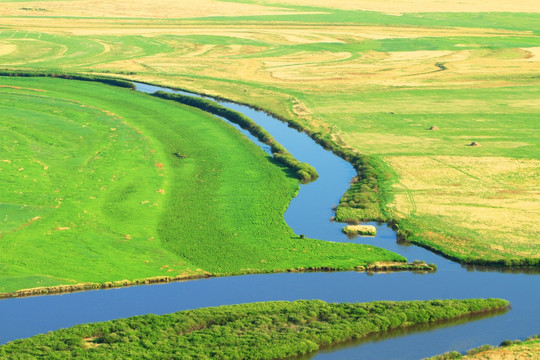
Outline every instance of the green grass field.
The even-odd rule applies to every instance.
[[[300,268],[350,269],[379,261],[405,261],[401,256],[370,246],[334,243],[298,238],[284,222],[283,213],[298,189],[297,180],[228,124],[201,111],[133,91],[91,82],[44,78],[17,78],[1,77],[0,82],[0,138],[0,171],[2,175],[0,238],[0,292],[42,286],[88,282],[102,283],[115,280],[210,273],[215,275],[281,271]]]
[[[538,241],[540,146],[537,134],[540,122],[540,78],[537,71],[540,54],[540,15],[537,6],[507,1],[463,2],[441,5],[419,0],[409,2],[272,0],[236,1],[204,0],[197,9],[186,3],[165,0],[159,8],[146,0],[133,0],[128,8],[122,1],[0,1],[0,68],[105,74],[218,95],[260,107],[291,120],[313,132],[320,132],[339,146],[367,154],[389,174],[380,189],[385,195],[372,197],[384,205],[373,204],[366,211],[346,210],[347,217],[395,220],[410,240],[444,253],[459,261],[508,265],[540,264]],[[104,214],[128,217],[138,212],[118,201],[146,195],[144,206],[178,207],[185,218],[203,227],[197,240],[206,244],[214,235],[242,242],[242,270],[291,266],[280,260],[316,250],[298,245],[271,247],[279,251],[272,256],[261,248],[253,249],[249,239],[275,235],[262,230],[269,224],[247,224],[233,216],[218,227],[213,220],[218,215],[209,211],[207,220],[191,208],[165,201],[171,191],[184,191],[179,185],[135,178],[116,182],[106,204],[97,204]],[[219,254],[201,263],[202,249],[166,237],[179,224],[151,207],[148,217],[155,225],[144,228],[139,221],[125,222],[125,229],[114,231],[122,247],[134,239],[153,238],[162,245],[139,244],[169,250],[158,255],[164,259],[136,265],[142,269],[157,268],[166,275],[201,270],[227,273],[237,269]],[[12,229],[50,210],[51,204],[72,202],[77,214],[87,206],[81,192],[73,191],[73,200],[54,196],[39,200],[48,205],[30,204],[23,209],[25,193],[3,205],[4,225]],[[36,193],[50,189],[23,171],[38,171],[39,162],[10,177],[35,189]],[[244,202],[216,192],[211,195],[225,204],[219,211],[264,211],[245,208]],[[166,179],[179,164],[171,159],[161,172],[137,158],[136,165]],[[34,271],[21,270],[32,284],[53,284],[72,279],[64,275],[36,280]],[[283,210],[296,185],[286,179],[281,202],[271,206],[261,197],[261,205]],[[4,271],[20,273],[16,268],[56,267],[61,258],[34,264],[11,266]],[[116,269],[117,257],[111,255],[110,264],[94,255],[88,258]],[[76,264],[78,258],[65,249],[62,262]],[[67,239],[73,229],[51,231],[52,236]],[[294,239],[277,216],[273,223],[280,222],[285,238]],[[37,219],[23,230],[37,228],[45,220]],[[116,106],[96,105],[122,116]],[[73,159],[71,176],[77,180],[77,161]],[[101,234],[92,221],[87,234]],[[88,140],[80,143],[92,151],[99,151]],[[26,254],[11,243],[10,253]],[[192,198],[192,202],[207,205],[208,199]],[[48,248],[45,237],[39,240],[44,252]],[[131,185],[152,181],[139,190]],[[245,181],[256,183],[261,180],[254,175]],[[151,192],[160,185],[165,194]],[[180,260],[168,258],[169,254],[184,257]],[[234,235],[236,227],[242,228],[242,235]],[[480,147],[467,146],[473,141],[481,143]],[[62,156],[75,156],[75,148]],[[52,229],[72,226],[58,223]],[[72,129],[74,138],[84,135]],[[308,266],[309,262],[299,261],[297,266]],[[222,251],[223,243],[211,245]],[[426,130],[434,124],[441,130]],[[113,250],[99,247],[103,254]],[[190,178],[192,186],[201,185]],[[84,111],[79,115],[93,118]]]
[[[420,324],[431,324],[476,313],[503,311],[510,304],[504,299],[469,299],[462,300],[405,301],[401,302],[376,301],[371,303],[331,304],[319,300],[287,302],[271,302],[235,305],[185,311],[167,315],[147,315],[99,323],[82,325],[12,342],[0,347],[0,356],[5,359],[45,357],[50,358],[76,358],[99,359],[105,358],[200,359],[279,359],[315,351],[323,346],[355,339],[397,328]]]

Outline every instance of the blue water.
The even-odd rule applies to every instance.
[[[453,298],[495,297],[508,299],[512,304],[512,310],[500,315],[474,317],[471,321],[450,326],[443,324],[428,328],[423,327],[400,331],[322,350],[302,359],[418,359],[452,350],[462,351],[487,343],[495,345],[506,339],[521,339],[540,332],[540,276],[533,272],[505,273],[492,268],[480,271],[462,266],[416,246],[405,246],[397,243],[395,232],[385,225],[374,224],[379,228],[375,238],[359,237],[350,241],[340,232],[343,224],[331,223],[332,206],[337,204],[355,173],[351,165],[315,144],[308,136],[293,129],[264,113],[242,105],[220,102],[245,114],[261,125],[297,158],[314,166],[320,175],[318,181],[302,186],[298,196],[292,201],[284,217],[297,234],[332,241],[349,241],[376,245],[401,254],[411,260],[418,259],[437,264],[437,273],[419,274],[404,272],[385,274],[373,274],[350,272],[312,273],[292,273],[215,278],[163,284],[6,300],[0,301],[0,343],[82,323],[102,321],[149,313],[160,314],[201,307],[272,300],[320,299],[332,302],[360,302],[376,300],[419,300]],[[165,89],[137,83],[139,91],[152,92]]]

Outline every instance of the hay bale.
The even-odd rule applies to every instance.
[[[430,127],[429,130],[435,131],[440,129],[436,126],[434,125]]]
[[[376,227],[371,225],[348,225],[342,229],[342,232],[348,235],[354,235],[371,236],[375,236],[376,234]]]
[[[480,147],[481,146],[478,142],[474,141],[468,146],[476,147]]]

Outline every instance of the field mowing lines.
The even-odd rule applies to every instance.
[[[201,46],[197,50],[187,53],[182,57],[195,57],[207,54],[210,51],[216,47],[216,45],[210,44],[206,44]]]
[[[431,71],[421,72],[409,74],[399,76],[397,77],[404,78],[413,77],[418,76],[430,74],[436,73],[444,71],[445,70],[440,69],[436,69]]]
[[[111,52],[111,46],[108,44],[106,42],[95,39],[93,41],[103,46],[103,51],[95,56],[101,56],[107,53]]]
[[[403,189],[411,207],[411,212],[410,210],[409,216],[412,216],[416,214],[417,210],[417,205],[414,196],[412,192],[405,184],[401,182],[399,177],[396,173],[392,172],[392,178],[395,184]],[[388,168],[392,168],[384,159],[382,160]]]
[[[112,63],[130,60],[139,59],[146,57],[160,54],[156,49],[148,50],[138,45],[134,45],[129,48],[120,49],[115,51],[112,46],[100,41],[94,39],[92,41],[101,45],[104,46],[104,50],[100,53],[92,57],[97,61],[84,62],[80,62],[74,65],[75,67],[90,66]],[[110,58],[106,57],[100,60],[97,58],[106,54],[113,54]],[[151,43],[151,45],[156,45],[156,43]],[[157,70],[152,68],[152,71],[157,71]],[[162,52],[161,54],[164,54],[167,52]]]
[[[486,184],[490,183],[486,180],[475,176],[463,170],[457,166],[453,165],[452,165],[434,157],[435,156],[428,156],[430,159],[442,165],[446,166],[464,174],[465,175],[474,179],[482,182]],[[499,183],[500,185],[500,182],[496,182]]]
[[[304,62],[288,64],[268,66],[264,69],[269,70],[287,68],[294,67],[313,66],[317,66],[337,63],[355,60],[355,59],[359,57],[358,55],[355,55],[349,52],[340,52],[338,53],[333,53],[333,56],[337,56],[341,55],[343,57],[336,59],[332,60],[318,61]]]
[[[165,70],[160,69],[156,67],[146,64],[140,61],[135,61],[135,63],[149,70],[153,73],[165,73]]]
[[[417,205],[412,192],[406,185],[401,182],[402,181],[397,180],[397,184],[402,187],[405,192],[410,204],[411,204],[411,210],[409,216],[414,216],[416,213],[417,209]]]
[[[109,142],[100,148],[92,154],[89,154],[88,158],[79,166],[79,170],[82,169],[86,168],[91,161],[96,160],[98,160],[95,158],[99,155],[97,154],[103,153],[113,145],[113,142]]]

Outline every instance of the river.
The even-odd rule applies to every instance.
[[[384,224],[376,224],[378,232],[375,238],[359,237],[350,241],[341,231],[343,224],[330,222],[332,206],[337,204],[355,173],[351,165],[318,145],[305,134],[291,128],[271,116],[243,105],[219,101],[223,105],[243,113],[262,126],[298,159],[314,166],[320,175],[317,181],[304,185],[285,213],[285,220],[297,234],[325,240],[372,244],[399,253],[411,260],[420,259],[438,266],[438,272],[425,274],[407,272],[370,274],[353,272],[307,273],[290,273],[213,278],[180,282],[66,294],[0,300],[0,343],[82,323],[102,321],[150,313],[161,314],[202,307],[260,301],[308,299],[320,299],[331,302],[362,302],[376,300],[420,300],[454,298],[497,297],[509,300],[512,304],[511,310],[505,313],[478,316],[428,327],[424,326],[390,332],[365,339],[360,342],[348,343],[323,349],[301,359],[419,359],[452,350],[462,351],[487,343],[495,345],[506,339],[521,339],[540,332],[540,277],[537,271],[512,271],[489,268],[464,267],[417,246],[398,244],[394,231]],[[137,84],[137,89],[144,92],[175,91],[144,84]],[[259,143],[267,152],[268,148]]]

